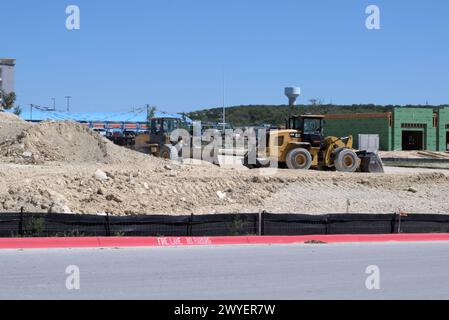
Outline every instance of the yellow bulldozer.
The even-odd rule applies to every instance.
[[[286,122],[286,129],[268,131],[266,135],[266,144],[262,156],[259,149],[255,153],[257,157],[251,157],[249,152],[245,154],[243,164],[250,169],[270,166],[270,159],[276,161],[279,165],[290,169],[307,170],[311,168],[321,170],[335,170],[341,172],[354,172],[359,171],[363,172],[380,173],[384,173],[383,163],[377,154],[364,151],[355,151],[353,148],[353,136],[342,137],[324,136],[325,115],[303,115],[301,116],[292,116]]]

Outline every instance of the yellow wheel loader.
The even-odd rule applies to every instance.
[[[170,133],[173,131],[182,127],[182,122],[179,118],[163,117],[150,119],[150,132],[138,135],[135,140],[135,150],[150,154],[154,156],[169,160],[178,160],[178,151],[170,140]]]
[[[183,146],[190,148],[190,153],[189,157],[192,158],[194,154],[199,152],[202,156],[205,146],[208,144],[203,144],[198,147],[199,151],[194,149],[191,135],[187,140],[180,138],[176,142],[171,141],[171,135],[175,129],[184,129],[192,135],[194,129],[180,119],[171,117],[155,117],[150,120],[150,129],[148,133],[142,133],[135,138],[134,150],[135,150],[168,160],[178,161],[182,161],[183,157]],[[219,165],[218,156],[215,152],[215,149],[212,148],[207,150],[209,156],[207,160],[217,165]]]
[[[325,116],[319,115],[292,116],[287,120],[286,129],[269,131],[267,134],[266,147],[264,154],[260,155],[260,150],[256,152],[257,156],[256,159],[250,159],[249,152],[244,156],[243,164],[249,168],[257,168],[270,166],[270,160],[275,160],[279,165],[292,169],[307,170],[312,168],[320,170],[332,169],[341,172],[354,172],[358,171],[365,172],[380,173],[384,172],[382,161],[377,154],[364,151],[357,151],[353,150],[353,137],[334,137],[330,136],[326,137],[323,135],[325,119]]]

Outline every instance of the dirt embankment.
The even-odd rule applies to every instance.
[[[81,164],[84,163],[124,163],[136,161],[137,162],[145,159],[145,155],[116,146],[111,142],[84,126],[73,122],[44,122],[33,125],[18,122],[18,124],[8,123],[15,128],[6,130],[0,141],[0,155],[3,161],[20,164],[43,164],[47,162],[57,162]]]
[[[195,214],[269,211],[283,213],[303,213],[316,214],[332,212],[379,213],[391,213],[399,209],[417,213],[449,213],[449,177],[442,173],[402,173],[375,175],[309,171],[307,172],[280,170],[273,175],[267,175],[265,170],[243,171],[206,165],[175,164],[119,147],[79,124],[67,122],[48,122],[32,125],[14,118],[4,119],[0,114],[0,212],[17,211],[22,207],[28,212],[89,213],[110,213],[116,215],[155,214]]]

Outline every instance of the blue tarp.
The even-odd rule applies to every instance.
[[[147,114],[146,109],[140,109],[136,111],[124,112],[87,112],[71,113],[60,111],[45,111],[34,108],[33,109],[24,107],[22,111],[21,118],[27,121],[44,121],[48,120],[63,121],[90,122],[120,122],[143,123],[147,123]],[[184,117],[179,114],[170,114],[159,112],[155,112],[155,117],[171,117],[181,119]],[[190,121],[190,119],[186,117],[186,121]]]

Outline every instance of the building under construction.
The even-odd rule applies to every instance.
[[[339,114],[326,116],[325,135],[342,136],[350,134],[354,135],[354,140],[356,147],[358,144],[358,134],[375,134],[379,135],[380,141],[380,150],[388,151],[399,150],[418,150],[441,151],[449,151],[449,106],[440,108],[420,107],[398,107],[394,108],[389,112],[381,113]]]
[[[10,59],[0,58],[0,90],[8,94],[12,92],[14,92],[14,84],[15,68],[15,64],[16,60],[14,59]]]

